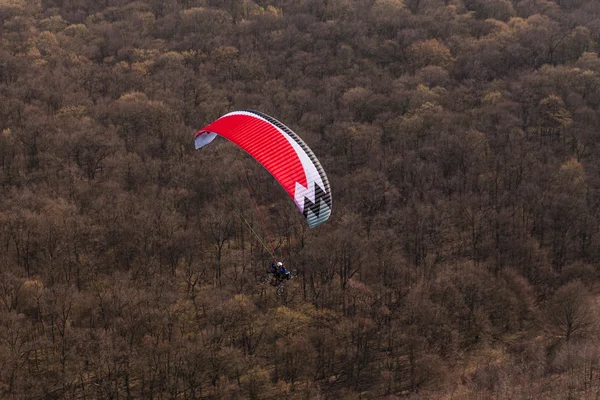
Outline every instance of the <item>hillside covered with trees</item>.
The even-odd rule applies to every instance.
[[[600,394],[600,77],[600,1],[575,0],[0,0],[0,397],[7,399],[65,398],[248,399],[594,399]],[[282,188],[252,158],[224,139],[195,152],[193,133],[226,112],[241,109],[261,110],[285,123],[309,144],[328,173],[333,195],[332,219],[310,230]],[[259,281],[272,260],[243,218],[300,274],[281,295]]]

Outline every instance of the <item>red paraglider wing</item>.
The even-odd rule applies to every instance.
[[[327,220],[331,212],[331,199],[329,182],[320,164],[310,149],[294,132],[278,121],[264,114],[253,111],[237,111],[225,115],[202,129],[196,134],[195,141],[197,149],[211,142],[216,134],[224,137],[236,144],[247,152],[269,171],[295,201],[298,208],[302,211],[310,226],[314,227]]]

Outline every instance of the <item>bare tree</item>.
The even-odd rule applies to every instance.
[[[583,284],[579,281],[573,281],[558,289],[550,301],[547,308],[547,313],[549,325],[549,329],[563,339],[569,341],[576,337],[585,337],[594,326],[597,321],[595,310],[595,305],[591,300],[589,292]]]

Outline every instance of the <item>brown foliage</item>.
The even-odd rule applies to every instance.
[[[598,138],[600,97],[598,4],[587,1],[424,0],[328,1],[306,0],[41,1],[0,1],[0,398],[383,398],[581,398],[598,392],[597,286],[600,239]],[[192,132],[233,109],[259,109],[285,122],[311,146],[329,175],[334,197],[333,218],[317,229],[309,230],[283,191],[265,171],[231,143],[220,141],[194,154]],[[272,251],[299,274],[278,297],[273,288],[258,282],[269,266]]]

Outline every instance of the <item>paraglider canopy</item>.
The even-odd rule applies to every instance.
[[[291,129],[275,119],[265,114],[255,111],[235,111],[225,115],[198,131],[195,137],[195,145],[196,149],[202,148],[211,142],[218,135],[226,138],[239,146],[266,168],[283,187],[295,203],[304,216],[310,227],[313,228],[326,221],[331,214],[332,204],[329,182],[321,165],[312,151]]]

